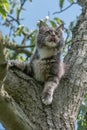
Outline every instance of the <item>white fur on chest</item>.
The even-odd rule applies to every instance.
[[[40,59],[47,58],[49,57],[57,54],[57,49],[53,48],[48,48],[50,49],[43,47],[45,48],[42,48],[38,49],[38,52],[40,56]]]

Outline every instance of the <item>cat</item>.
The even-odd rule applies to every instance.
[[[64,64],[61,60],[62,49],[64,44],[64,41],[62,32],[63,28],[63,24],[56,28],[52,28],[48,26],[45,26],[44,22],[42,21],[40,21],[39,27],[39,31],[37,37],[37,41],[35,47],[35,51],[31,58],[30,62],[20,62],[14,61],[14,60],[9,62],[9,66],[14,66],[18,68],[24,72],[30,75],[31,76],[33,76],[36,80],[44,83],[44,87],[41,98],[43,103],[46,105],[48,105],[52,103],[54,92],[57,87],[58,87],[60,80],[64,74],[65,73]]]

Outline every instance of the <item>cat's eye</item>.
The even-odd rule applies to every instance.
[[[44,33],[49,34],[51,34],[51,32],[52,31],[48,30]]]
[[[59,37],[60,37],[60,33],[57,31],[55,31],[55,34]]]
[[[58,35],[58,31],[55,31],[55,34]]]
[[[59,38],[61,36],[61,32],[57,31],[55,31],[55,33]]]

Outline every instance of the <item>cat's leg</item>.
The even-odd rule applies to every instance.
[[[16,68],[27,74],[31,75],[32,73],[32,68],[30,63],[28,62],[21,62],[14,60],[9,60],[8,63],[8,67],[11,68]]]
[[[49,79],[48,77],[48,81],[45,82],[44,91],[43,89],[42,98],[42,102],[46,105],[48,105],[52,103],[53,97],[54,92],[57,87],[58,87],[60,80],[64,74],[65,72],[65,67],[63,62],[61,62],[60,65],[58,74],[55,78],[55,76],[53,77],[52,75]]]
[[[44,88],[42,95],[42,102],[46,105],[48,105],[52,103],[53,97],[54,92],[57,87],[59,83],[59,80],[57,76],[54,81],[54,79],[46,82]]]

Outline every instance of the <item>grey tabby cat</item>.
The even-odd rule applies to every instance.
[[[64,64],[61,60],[61,51],[63,47],[64,43],[64,42],[62,34],[63,25],[61,25],[57,28],[56,29],[48,27],[46,27],[42,21],[40,21],[39,30],[38,36],[37,37],[36,48],[34,53],[29,63],[27,61],[26,63],[24,62],[10,61],[10,66],[14,66],[20,69],[24,72],[32,76],[37,80],[43,82],[44,82],[44,89],[42,93],[42,102],[47,105],[52,103],[53,97],[54,92],[58,85],[61,78],[64,74]]]

